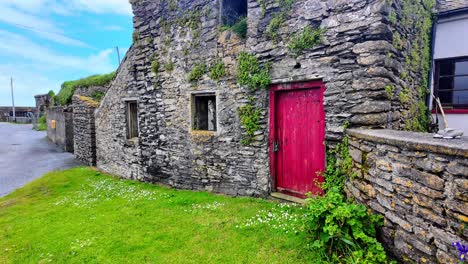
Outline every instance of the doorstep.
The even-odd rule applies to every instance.
[[[303,199],[293,196],[278,192],[273,192],[269,195],[272,197],[279,200],[291,202],[299,204],[303,204],[305,203],[305,199]]]

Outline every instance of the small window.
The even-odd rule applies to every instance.
[[[463,58],[459,59],[445,59],[436,61],[435,78],[435,86],[434,92],[436,97],[439,97],[444,108],[453,109],[468,108],[468,58]]]
[[[217,131],[216,101],[216,97],[214,93],[209,93],[205,94],[198,94],[192,95],[192,130],[213,131]]]
[[[221,14],[222,14],[221,20],[223,25],[231,26],[237,23],[238,21],[247,16],[247,12],[248,8],[247,5],[247,0],[222,0],[222,10]]]
[[[138,138],[139,134],[138,129],[138,109],[137,102],[135,101],[129,101],[131,102],[127,102],[126,111],[127,109],[127,138],[129,139]]]

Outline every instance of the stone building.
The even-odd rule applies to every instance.
[[[342,138],[345,124],[354,127],[424,130],[429,122],[425,106],[430,62],[430,42],[431,18],[434,5],[431,1],[337,0],[303,0],[291,1],[255,0],[235,1],[213,0],[131,0],[134,16],[134,42],[96,113],[97,165],[99,169],[127,178],[163,183],[180,188],[215,191],[233,195],[264,196],[276,191],[301,196],[308,192],[320,192],[316,185],[325,166],[325,140],[329,146]],[[244,37],[237,27],[245,16],[248,30]]]

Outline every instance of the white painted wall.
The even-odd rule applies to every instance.
[[[435,34],[434,59],[441,59],[468,56],[468,14],[452,18],[439,20],[437,26]],[[446,114],[447,120],[450,128],[455,128],[463,130],[465,135],[468,136],[468,114]],[[439,128],[444,129],[443,119],[441,115],[439,115]],[[431,88],[431,95],[433,92],[433,85]],[[435,106],[431,105],[431,109]]]

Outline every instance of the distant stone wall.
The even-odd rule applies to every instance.
[[[468,1],[464,0],[438,0],[438,10],[439,12],[443,12],[457,9],[462,8],[467,8],[468,6]]]
[[[97,93],[106,94],[107,90],[109,89],[109,85],[105,85],[107,86],[97,86],[83,87],[79,87],[75,89],[74,95],[89,97],[96,99],[95,97]]]
[[[53,107],[46,110],[47,120],[47,135],[49,139],[60,147],[65,151],[73,153],[74,149],[73,122],[73,112],[72,108],[64,107]],[[51,128],[52,120],[55,120],[56,124],[56,128]]]
[[[353,197],[360,203],[368,205],[371,209],[385,217],[385,223],[382,229],[382,239],[386,247],[400,260],[406,263],[410,262],[423,263],[457,263],[457,253],[451,243],[459,241],[466,243],[468,239],[468,230],[465,226],[468,222],[468,138],[449,141],[432,138],[431,134],[425,134],[387,130],[349,130],[349,149],[355,164],[356,177],[347,183],[346,188],[349,197]]]
[[[95,118],[94,111],[100,104],[89,97],[75,95],[73,98],[73,113],[74,135],[74,150],[75,158],[89,166],[96,166],[96,141]]]

